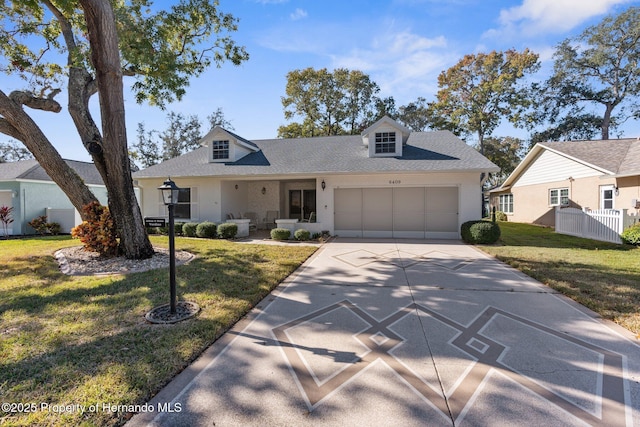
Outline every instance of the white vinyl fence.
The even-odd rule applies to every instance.
[[[616,210],[612,209],[602,210],[589,210],[587,207],[582,210],[574,208],[561,208],[557,207],[555,213],[555,231],[558,233],[593,239],[603,241],[617,243],[622,243],[620,236],[623,230],[637,222],[640,218],[636,215],[629,215],[626,209]]]

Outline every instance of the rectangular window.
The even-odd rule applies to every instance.
[[[174,217],[177,219],[191,219],[191,188],[181,188],[179,191],[178,203],[174,208]]]
[[[614,186],[600,186],[600,209],[614,209]]]
[[[375,154],[392,153],[396,152],[396,132],[379,132],[375,134]]]
[[[569,206],[569,188],[560,188],[558,189],[549,189],[549,206]]]
[[[212,159],[216,160],[217,159],[229,159],[229,140],[217,140],[212,142]]]
[[[503,212],[512,214],[513,212],[513,194],[505,194],[499,196],[499,205],[498,209]]]

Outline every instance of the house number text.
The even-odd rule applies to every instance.
[[[401,184],[401,180],[389,180],[389,184]]]

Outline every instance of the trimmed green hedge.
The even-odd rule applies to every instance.
[[[270,235],[273,240],[286,240],[290,238],[291,234],[290,230],[282,228],[275,228],[271,230]]]
[[[207,221],[198,224],[196,228],[196,236],[202,238],[216,238],[216,233],[217,227],[215,223]]]
[[[461,235],[463,240],[468,243],[475,244],[491,244],[497,242],[500,237],[501,232],[498,223],[480,220],[475,221],[469,221],[462,224],[461,229]]]
[[[189,223],[184,223],[182,226],[182,231],[185,237],[196,237],[196,230],[198,225],[199,224],[191,222],[187,222]]]
[[[294,236],[295,240],[302,241],[306,241],[310,240],[311,234],[308,230],[304,229],[299,229],[295,231]]]
[[[633,245],[640,246],[640,223],[638,223],[624,230],[621,235],[621,238],[624,243]]]
[[[217,231],[218,237],[225,239],[231,239],[235,237],[238,231],[238,225],[234,223],[222,223],[217,227]]]

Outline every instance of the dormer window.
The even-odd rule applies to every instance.
[[[212,143],[212,160],[220,160],[229,159],[229,140],[213,140]]]
[[[376,132],[375,135],[375,154],[392,153],[396,152],[396,132]]]

